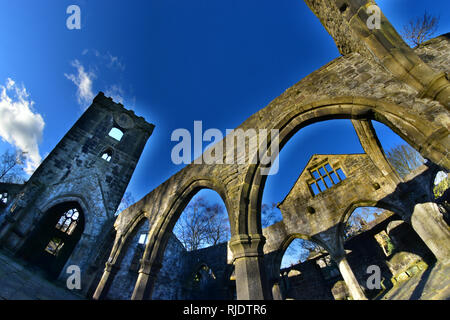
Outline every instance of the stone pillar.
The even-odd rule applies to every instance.
[[[390,164],[384,152],[375,130],[370,120],[359,120],[353,119],[352,123],[356,132],[361,145],[366,153],[377,167],[381,171],[383,175],[390,179],[392,182],[396,184],[401,182],[401,180],[394,168]]]
[[[273,300],[283,300],[283,298],[280,286],[280,280],[275,280],[272,286],[272,292]]]
[[[331,228],[327,230],[315,235],[313,238],[316,242],[324,247],[328,252],[335,263],[337,264],[341,274],[348,288],[351,295],[354,300],[367,300],[364,293],[359,284],[346,258],[346,252],[344,248],[344,239],[341,233],[342,228],[339,228],[339,225],[336,225]]]
[[[93,299],[96,300],[105,299],[108,293],[115,276],[119,270],[120,268],[114,264],[107,262],[101,279],[97,287],[93,296]]]
[[[134,290],[132,295],[131,300],[147,300],[151,299],[153,293],[154,285],[156,281],[158,273],[162,266],[162,264],[154,262],[152,264],[149,260],[141,259],[141,266],[138,272],[138,278],[136,282]]]
[[[339,261],[335,261],[338,265],[341,274],[348,288],[351,295],[354,300],[367,300],[362,289],[361,288],[344,254],[343,258],[342,256]]]
[[[94,293],[93,298],[94,300],[98,300],[106,298],[114,279],[120,268],[121,263],[124,256],[128,248],[131,239],[130,234],[123,235],[120,231],[117,231],[112,248],[101,279]]]
[[[414,206],[413,212],[411,218],[411,225],[415,231],[439,261],[445,264],[450,264],[450,231],[440,212],[436,203],[426,202],[428,203],[419,203]]]
[[[272,299],[271,294],[266,280],[265,271],[263,260],[264,259],[263,246],[266,238],[259,234],[255,234],[251,235],[241,235],[233,236],[230,241],[230,247],[233,253],[236,280],[237,300],[257,300]]]

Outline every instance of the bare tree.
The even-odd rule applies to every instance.
[[[187,206],[174,228],[174,233],[183,244],[188,251],[196,250],[205,247],[217,244],[228,240],[229,231],[229,227],[226,215],[224,213],[223,207],[217,204],[211,204],[201,197],[197,197]]]
[[[347,239],[351,237],[361,233],[367,230],[368,224],[372,221],[376,219],[386,211],[380,208],[374,207],[360,207],[354,211],[348,219],[344,229],[344,239]]]
[[[365,231],[367,226],[369,222],[375,219],[385,211],[383,209],[372,207],[360,207],[352,213],[348,220],[344,229],[344,238],[347,239],[352,236],[356,235]]]
[[[406,144],[402,144],[395,147],[391,149],[387,152],[387,156],[388,160],[402,178],[406,177],[408,174],[421,165],[425,162],[425,159],[414,149],[410,146]]]
[[[261,218],[262,228],[265,228],[277,222],[282,220],[282,217],[279,210],[277,208],[277,204],[275,203],[270,204],[272,205],[266,204],[262,204],[261,211]]]
[[[22,174],[22,171],[26,153],[20,152],[14,153],[9,151],[5,151],[0,157],[0,182],[9,183],[23,183],[24,181]]]
[[[227,241],[229,237],[229,228],[228,217],[224,214],[223,207],[218,204],[213,204],[206,210],[208,213],[208,219],[207,217],[208,224],[207,231],[205,237],[207,245],[216,245],[223,242]]]
[[[293,266],[294,264],[303,262],[309,258],[313,253],[322,252],[325,250],[321,246],[314,242],[309,240],[299,239],[295,239],[289,246],[284,253],[283,260],[288,257],[288,261],[294,261],[289,265]],[[283,263],[282,268],[289,266]]]
[[[414,18],[410,20],[408,24],[404,26],[402,35],[405,40],[410,44],[416,47],[420,46],[426,41],[430,39],[438,29],[439,18],[431,15],[425,12],[423,16]]]

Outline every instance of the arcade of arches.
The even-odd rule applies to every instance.
[[[448,78],[450,62],[450,38],[448,34],[434,39],[417,49],[409,48],[386,18],[382,15],[381,29],[370,30],[366,24],[367,17],[366,8],[375,1],[363,0],[304,0],[335,41],[341,56],[304,78],[240,125],[238,129],[277,129],[281,149],[295,133],[311,123],[333,119],[350,119],[364,150],[363,154],[314,155],[280,205],[283,220],[262,230],[261,223],[261,201],[266,178],[261,172],[267,165],[258,161],[251,164],[190,164],[121,213],[106,232],[98,253],[89,257],[98,272],[92,272],[86,295],[95,299],[172,299],[195,298],[280,299],[301,297],[301,286],[308,286],[313,281],[322,283],[324,290],[312,293],[318,298],[365,299],[377,297],[387,288],[423,270],[434,261],[443,266],[450,265],[450,231],[445,219],[448,207],[435,200],[431,187],[438,171],[450,169],[449,147],[450,143],[449,128],[450,84]],[[205,188],[216,191],[224,202],[230,222],[231,239],[228,243],[187,253],[172,233],[173,227],[188,203],[198,191]],[[421,154],[428,161],[405,178],[401,178],[387,161],[372,125],[372,119],[384,123]],[[359,207],[377,207],[389,210],[367,231],[345,242],[344,228],[353,211]],[[323,250],[297,267],[280,269],[281,259],[286,249],[296,237],[316,242]],[[68,210],[75,209],[81,219],[73,234],[90,226],[89,215],[85,207],[58,207],[54,214],[43,214],[55,225]],[[368,265],[380,265],[383,279],[382,288],[371,292],[365,282],[364,273]],[[45,244],[52,247],[51,252],[71,246],[66,244],[60,249],[54,238],[65,240],[46,231]],[[6,231],[0,230],[0,244],[15,229],[11,227]],[[140,230],[144,230],[148,238],[138,246]],[[257,154],[262,145],[253,150],[246,141],[251,157]],[[216,144],[216,148],[225,148],[228,136]],[[117,126],[127,129],[127,121],[117,121]],[[28,257],[27,246],[21,246],[24,257]],[[126,131],[122,140],[113,143],[127,142]],[[393,243],[395,250],[388,249],[388,243]],[[100,265],[107,266],[99,272]]]

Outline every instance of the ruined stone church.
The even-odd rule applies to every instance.
[[[25,184],[0,184],[0,249],[55,283],[64,282],[68,265],[81,267],[82,281],[79,296],[88,299],[331,299],[373,299],[435,263],[445,275],[450,263],[450,231],[448,223],[448,199],[434,199],[432,188],[437,171],[449,171],[450,35],[446,34],[431,40],[420,47],[411,50],[382,13],[380,28],[369,28],[367,8],[376,2],[369,0],[304,0],[336,42],[341,56],[304,78],[240,125],[240,129],[277,129],[281,148],[293,135],[309,124],[334,119],[350,119],[364,150],[364,154],[314,155],[300,174],[294,186],[279,205],[284,220],[263,229],[261,225],[261,200],[267,176],[260,173],[265,163],[207,164],[189,164],[116,217],[116,211],[154,126],[100,93]],[[187,252],[171,231],[188,203],[200,189],[211,189],[221,196],[229,217],[231,236],[230,242],[208,248]],[[414,148],[428,161],[405,178],[400,177],[387,160],[372,124],[372,119],[385,124]],[[364,205],[388,210],[360,235],[345,240],[344,226],[355,209]],[[281,259],[289,244],[297,238],[313,241],[324,249],[301,264],[285,269],[281,269]],[[366,285],[367,268],[372,265],[381,265],[382,286],[375,289]],[[439,298],[450,298],[450,287],[435,288]],[[395,244],[395,252],[388,251],[387,242]],[[450,279],[446,278],[437,285],[448,285]],[[224,148],[228,136],[217,145]]]

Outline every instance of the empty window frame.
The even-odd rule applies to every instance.
[[[142,233],[139,238],[138,243],[141,245],[145,245],[147,244],[149,239],[148,238],[148,234],[146,233]]]
[[[111,150],[107,150],[102,154],[101,158],[108,162],[110,162],[112,158],[112,152]]]
[[[122,141],[121,140],[124,134],[121,130],[115,127],[114,127],[110,130],[109,135],[109,136],[113,138],[118,141]]]
[[[326,164],[312,170],[310,172],[314,180],[309,186],[314,196],[322,192],[336,184],[337,184],[346,179],[346,177],[342,169],[340,168],[334,170],[328,162]]]
[[[7,204],[8,200],[8,194],[7,192],[3,192],[1,193],[0,194],[0,203]]]
[[[393,252],[395,248],[393,243],[387,232],[383,230],[374,236],[376,240],[381,247],[383,251],[386,256],[390,256]]]
[[[64,243],[61,239],[57,238],[52,238],[48,244],[47,245],[45,251],[51,254],[51,255],[58,256],[59,252],[60,252],[64,245]]]

